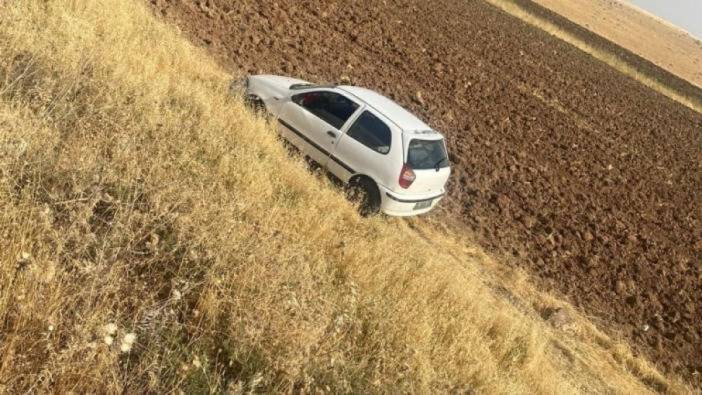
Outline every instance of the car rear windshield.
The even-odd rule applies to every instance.
[[[408,158],[407,163],[413,170],[438,169],[448,167],[449,163],[443,139],[437,140],[426,140],[414,139],[409,142]]]

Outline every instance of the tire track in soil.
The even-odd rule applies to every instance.
[[[436,216],[447,219],[460,218],[460,226],[469,227],[482,247],[531,272],[543,288],[559,293],[621,335],[665,371],[680,374],[698,387],[702,386],[702,194],[702,116],[650,90],[570,46],[478,0],[446,0],[423,2],[416,0],[390,0],[368,4],[362,2],[290,1],[151,0],[154,9],[185,31],[196,44],[204,46],[230,70],[248,73],[271,73],[298,76],[315,82],[335,82],[346,76],[352,83],[382,91],[447,135],[454,170],[449,186],[450,192]]]

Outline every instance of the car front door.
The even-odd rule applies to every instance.
[[[359,108],[359,104],[345,96],[330,90],[311,90],[292,95],[291,99],[284,106],[280,114],[279,119],[281,134],[319,164],[325,166],[345,124]]]

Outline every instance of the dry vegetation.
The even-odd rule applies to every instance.
[[[599,49],[586,41],[579,38],[570,32],[563,29],[546,19],[538,16],[532,13],[510,0],[485,0],[508,13],[534,26],[539,28],[560,39],[574,46],[593,57],[607,64],[622,73],[638,81],[644,85],[702,114],[702,103],[697,97],[689,96],[679,92],[667,85],[638,70],[627,62],[622,59],[615,53]]]
[[[478,390],[499,393],[531,393],[685,391],[683,386],[665,378],[571,310],[573,322],[558,330],[547,325],[536,312],[544,306],[567,306],[532,289],[520,274],[502,268],[461,240],[423,222],[362,218],[324,178],[310,176],[302,162],[287,155],[267,121],[253,116],[225,92],[229,77],[212,61],[151,15],[141,2],[121,0],[90,1],[57,0],[45,2],[12,1],[0,7],[0,269],[0,392],[165,392],[180,389],[187,392],[252,391],[423,392]]]

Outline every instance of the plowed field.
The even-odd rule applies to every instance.
[[[702,378],[702,116],[650,90],[571,47],[477,0],[353,2],[301,1],[153,1],[155,9],[188,33],[196,44],[206,47],[235,73],[281,73],[320,82],[348,81],[381,91],[411,109],[448,137],[454,172],[450,184],[450,195],[437,215],[460,220],[460,226],[469,226],[482,246],[531,271],[543,287],[563,294],[604,326],[619,333],[666,371],[679,373],[700,387]]]

